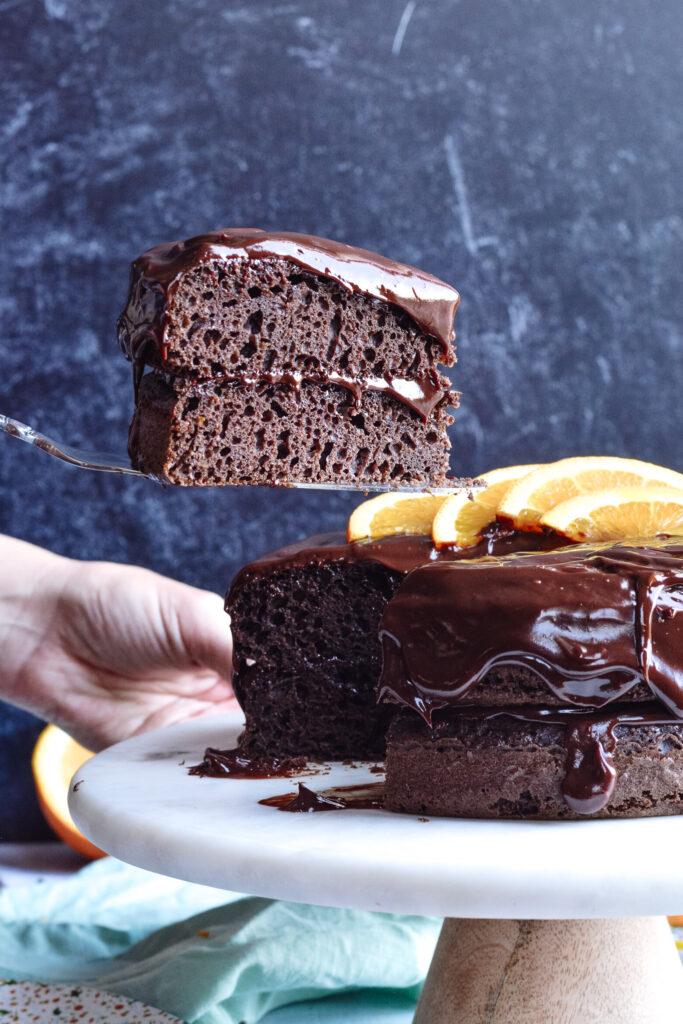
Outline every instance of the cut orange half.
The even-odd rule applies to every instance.
[[[449,495],[439,495],[389,492],[375,497],[366,501],[356,508],[349,519],[347,536],[348,542],[366,539],[376,539],[395,534],[430,535],[434,516]]]
[[[469,547],[477,544],[481,537],[482,530],[496,518],[499,504],[514,482],[540,467],[535,464],[498,468],[485,474],[481,474],[476,478],[488,484],[485,490],[474,492],[463,491],[447,497],[435,515],[432,527],[432,536],[435,546],[439,548],[449,545],[456,545],[461,548]]]
[[[540,529],[540,519],[551,509],[570,498],[591,492],[624,487],[658,486],[683,488],[683,474],[649,463],[622,458],[597,456],[569,458],[540,467],[521,479],[510,488],[501,501],[498,515],[510,520],[517,529]]]
[[[558,504],[541,518],[540,525],[549,528],[576,541],[603,541],[653,537],[659,534],[683,534],[683,488],[659,487],[623,487],[579,495]]]
[[[49,725],[41,733],[33,750],[32,767],[38,800],[42,811],[49,825],[62,840],[85,857],[95,859],[106,855],[83,835],[73,821],[68,808],[68,795],[71,778],[92,755],[90,751],[80,745],[57,726]]]

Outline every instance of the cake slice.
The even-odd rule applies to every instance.
[[[450,445],[447,434],[457,397],[439,367],[455,363],[452,323],[459,299],[457,291],[431,275],[360,249],[312,236],[229,228],[151,249],[133,263],[129,295],[118,325],[120,344],[134,367],[136,406],[129,437],[129,453],[136,469],[179,485],[330,483],[446,486]]]

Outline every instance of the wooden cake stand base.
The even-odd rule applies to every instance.
[[[683,971],[665,918],[656,917],[538,921],[446,918],[416,1014],[414,1024],[665,1024],[683,1019]]]

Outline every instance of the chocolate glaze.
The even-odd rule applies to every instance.
[[[202,395],[212,390],[216,385],[224,383],[245,387],[258,387],[285,386],[299,392],[303,383],[325,386],[334,385],[343,387],[351,393],[354,405],[359,408],[366,392],[372,391],[384,393],[412,409],[425,423],[435,408],[445,401],[449,405],[457,405],[459,394],[452,390],[447,379],[434,372],[409,379],[394,377],[388,374],[381,377],[363,377],[353,378],[322,370],[318,372],[301,373],[294,371],[287,371],[279,374],[261,373],[255,378],[243,373],[216,375],[198,380],[192,389]],[[135,373],[135,387],[139,387],[140,375]],[[174,377],[164,373],[165,378],[172,384]]]
[[[298,791],[296,795],[290,793],[262,799],[259,803],[268,806],[274,806],[283,811],[303,813],[337,810],[345,806],[342,802],[329,798],[318,792],[312,791],[302,783],[298,783]]]
[[[241,753],[239,749],[221,750],[209,747],[205,749],[203,762],[188,769],[188,774],[203,777],[246,779],[281,777],[290,777],[306,771],[307,763],[305,757],[294,757],[284,758],[266,757],[250,758]]]
[[[436,713],[434,726],[446,724],[451,716],[463,716],[480,720],[488,720],[506,716],[532,723],[543,723],[562,726],[565,730],[565,743],[567,758],[562,790],[565,801],[575,813],[587,815],[597,812],[608,804],[614,792],[617,776],[612,757],[616,747],[615,728],[649,725],[670,726],[679,732],[683,727],[680,718],[669,713],[657,701],[642,705],[613,707],[609,713],[582,712],[572,708],[512,706],[501,708],[468,707]]]
[[[384,659],[379,693],[419,711],[429,724],[434,709],[458,705],[494,666],[521,665],[533,670],[564,703],[597,709],[619,698],[641,681],[674,714],[683,718],[683,538],[614,544],[580,545],[545,553],[516,553],[507,557],[455,562],[443,560],[414,570],[406,577],[384,612],[380,630]]]
[[[435,549],[431,537],[423,535],[394,535],[375,540],[347,542],[343,533],[331,533],[316,535],[262,556],[244,567],[234,579],[226,602],[234,599],[239,589],[254,578],[267,578],[277,571],[335,562],[358,562],[373,561],[402,574],[406,574],[419,567],[437,562],[447,562],[464,559],[477,559],[489,555],[501,557],[519,551],[550,551],[570,544],[567,539],[548,531],[541,533],[530,533],[515,530],[501,523],[493,522],[483,529],[481,543],[469,548],[444,547]]]
[[[166,353],[166,306],[184,272],[212,260],[244,259],[249,260],[277,259],[290,261],[303,269],[335,281],[350,293],[361,293],[399,307],[411,318],[422,332],[435,338],[442,344],[445,362],[452,362],[453,318],[459,302],[459,292],[431,275],[365,250],[310,235],[285,232],[267,232],[251,228],[229,228],[154,247],[140,256],[132,265],[131,286],[127,304],[119,320],[119,339],[125,353],[134,363],[144,361],[148,345],[156,348],[162,360]]]
[[[317,792],[312,791],[299,782],[299,794],[288,793],[262,799],[258,802],[263,805],[275,807],[279,810],[290,812],[311,812],[348,809],[379,809],[383,807],[384,786],[382,782],[357,785],[340,786]]]

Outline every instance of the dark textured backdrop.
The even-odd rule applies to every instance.
[[[0,410],[77,444],[123,450],[132,401],[129,367],[118,351],[113,327],[125,295],[129,260],[151,244],[223,225],[267,226],[327,235],[415,263],[457,285],[464,298],[456,321],[460,360],[452,376],[464,396],[453,430],[453,471],[461,473],[585,452],[626,454],[682,467],[681,430],[683,220],[681,216],[683,16],[679,0],[601,0],[568,5],[564,0],[290,0],[149,0],[43,0],[0,0],[0,159],[2,352]],[[354,500],[346,496],[244,489],[203,492],[164,491],[145,481],[78,472],[0,436],[0,529],[72,556],[132,561],[221,591],[244,560],[298,536],[342,525]],[[24,750],[37,727],[27,717],[6,715],[0,729]],[[33,828],[27,787],[5,787],[11,807],[24,806],[23,835]],[[0,754],[0,782],[11,758]]]

